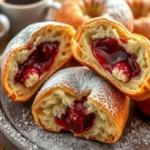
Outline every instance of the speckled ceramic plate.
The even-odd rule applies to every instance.
[[[0,103],[1,101],[0,110],[0,129],[12,143],[22,150],[34,150],[38,149],[45,150],[75,150],[73,149],[80,150],[132,150],[130,149],[136,150],[134,149],[141,150],[150,150],[150,120],[143,115],[135,108],[132,103],[131,109],[130,116],[123,134],[120,140],[116,143],[111,145],[105,144],[100,143],[95,141],[90,141],[82,139],[75,138],[70,132],[61,132],[60,134],[48,132],[41,129],[35,124],[31,113],[31,109],[32,101],[25,103],[18,103],[11,100],[5,93],[0,86]]]

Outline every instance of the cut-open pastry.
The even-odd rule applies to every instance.
[[[71,40],[75,33],[75,30],[71,26],[63,24],[51,22],[45,22],[33,24],[27,27],[23,30],[14,38],[11,41],[6,48],[2,57],[1,69],[1,73],[2,83],[4,88],[8,94],[13,100],[22,102],[27,100],[32,97],[39,88],[45,81],[49,77],[60,68],[72,57],[71,46]]]
[[[72,40],[72,51],[75,58],[81,63],[96,71],[99,75],[103,77],[121,91],[126,94],[132,98],[136,100],[143,100],[150,97],[150,48],[149,41],[144,37],[140,35],[136,34],[132,34],[126,30],[124,26],[117,22],[109,20],[105,18],[96,18],[80,26],[77,31],[75,36]]]
[[[89,139],[95,140],[107,143],[113,143],[117,141],[120,137],[122,133],[128,117],[130,100],[129,98],[120,92],[107,82],[101,78],[95,73],[89,69],[85,67],[74,67],[61,70],[52,76],[44,85],[39,92],[32,106],[32,112],[34,119],[39,126],[47,130],[55,132],[59,132],[62,130],[68,130],[73,132],[74,136]]]

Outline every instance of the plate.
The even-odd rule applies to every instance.
[[[146,117],[142,114],[135,108],[134,104],[131,104],[130,115],[123,134],[118,142],[114,144],[103,144],[99,142],[94,141],[90,141],[83,139],[75,138],[72,133],[68,132],[54,133],[43,130],[36,125],[32,117],[31,107],[33,100],[26,103],[20,103],[12,101],[5,93],[2,87],[0,85],[0,129],[12,143],[20,149],[23,150],[72,150],[76,149],[77,150],[124,150],[122,149],[129,150],[150,150],[150,118]]]

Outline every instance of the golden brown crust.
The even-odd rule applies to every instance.
[[[141,19],[136,19],[134,22],[134,29],[135,27],[134,32],[142,35],[148,38],[149,40],[150,38],[150,33],[148,32],[150,29],[150,18],[139,18]]]
[[[148,72],[144,80],[141,82],[143,82],[140,88],[141,89],[136,90],[132,92],[132,90],[130,91],[128,91],[124,88],[123,87],[127,86],[126,84],[122,85],[122,83],[119,83],[114,80],[112,80],[112,78],[105,75],[103,71],[99,69],[99,66],[96,67],[91,64],[90,65],[88,61],[84,61],[81,57],[82,53],[82,50],[80,46],[79,45],[81,44],[82,46],[82,41],[80,42],[81,38],[86,31],[86,29],[91,28],[95,25],[103,26],[104,28],[108,25],[110,25],[118,31],[118,32],[122,39],[123,38],[127,40],[134,39],[134,40],[139,39],[144,42],[145,51],[147,56],[146,57],[148,62],[145,63],[149,64],[150,60],[150,50],[149,43],[147,39],[140,35],[134,34],[129,33],[122,25],[116,22],[103,18],[96,18],[98,19],[94,19],[86,23],[79,27],[73,40],[72,41],[72,51],[74,56],[79,62],[95,71],[101,76],[113,85],[119,90],[133,99],[136,100],[140,101],[145,99],[149,97],[150,95],[150,77],[149,73]],[[146,71],[149,72],[150,67],[148,64],[148,68],[147,66]]]
[[[71,0],[67,0],[63,2],[62,6],[59,11],[58,10],[55,17],[55,21],[66,23],[71,25],[76,29],[83,23],[91,19],[91,18],[98,17],[102,16],[110,19],[115,20],[121,23],[126,26],[127,29],[132,32],[133,30],[133,15],[130,9],[124,1],[116,0],[115,2],[112,0],[104,0],[106,1],[100,0],[99,1],[93,0],[77,0],[69,1]],[[123,15],[126,14],[125,16]]]
[[[126,0],[130,7],[133,13],[134,17],[134,32],[142,35],[148,38],[149,40],[150,38],[150,33],[148,32],[150,29],[150,1],[148,0]]]
[[[13,81],[9,81],[10,71],[12,68],[12,62],[14,58],[15,55],[22,50],[27,49],[34,44],[36,38],[42,34],[45,30],[53,31],[57,30],[65,34],[66,34],[67,40],[72,38],[75,32],[73,28],[70,26],[69,26],[62,24],[50,22],[45,22],[47,23],[40,23],[34,24],[29,26],[18,34],[7,46],[2,58],[2,67],[1,74],[2,84],[7,94],[15,101],[24,102],[30,99],[36,92],[48,77],[52,75],[54,73],[60,68],[72,57],[72,53],[70,52],[68,52],[66,59],[65,59],[62,61],[60,61],[59,65],[57,65],[53,64],[47,74],[45,74],[43,78],[37,84],[31,88],[27,88],[23,86],[21,88],[23,89],[20,89],[14,86],[16,88],[14,92],[14,88],[10,87],[10,83],[8,82],[15,82]],[[21,97],[20,97],[18,92],[21,92],[25,95]],[[59,55],[57,55],[55,59],[57,60],[58,59]],[[61,50],[57,53],[60,54]]]
[[[79,25],[80,25],[84,22],[90,19],[89,18],[86,14],[84,17],[81,10],[80,12],[80,6],[79,8],[78,4],[76,0],[72,1],[68,0],[69,1],[64,1],[64,3],[62,5],[61,9],[56,13],[55,20],[56,21],[68,24],[72,26],[76,29],[77,29]]]
[[[105,141],[95,137],[90,136],[88,139],[95,140],[106,143],[113,143],[119,140],[120,137],[125,126],[129,114],[130,98],[126,96],[121,93],[114,88],[105,81],[90,70],[88,70],[84,67],[78,67],[74,68],[69,68],[62,70],[58,72],[49,79],[42,88],[38,94],[32,106],[32,113],[35,121],[40,127],[49,131],[55,132],[59,132],[64,129],[60,128],[58,129],[54,129],[50,127],[48,128],[42,124],[38,116],[38,110],[41,103],[43,99],[58,90],[65,91],[65,93],[68,93],[73,96],[77,99],[79,100],[83,97],[87,95],[87,101],[91,104],[95,105],[103,111],[114,123],[116,127],[116,129],[117,135],[110,141]],[[74,133],[73,132],[74,136],[82,138],[88,138],[83,134],[76,134]],[[58,76],[60,80],[58,82],[57,78]],[[94,83],[92,89],[92,84],[90,83]],[[72,85],[77,85],[75,86],[70,86]],[[111,95],[109,98],[109,94]],[[51,99],[48,100],[51,101]],[[73,76],[74,78],[71,77]],[[80,84],[78,83],[81,82]],[[102,95],[104,94],[105,96]]]

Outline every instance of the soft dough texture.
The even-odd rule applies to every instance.
[[[78,27],[78,26],[94,17],[99,17],[101,16],[106,17],[110,19],[118,21],[124,25],[125,25],[128,30],[132,32],[133,30],[133,15],[130,9],[124,0],[115,0],[115,3],[114,0],[65,0],[62,5],[61,9],[58,11],[57,11],[55,19],[56,21],[66,23],[72,25],[76,30]]]
[[[150,50],[149,41],[141,35],[129,33],[120,23],[113,21],[111,21],[105,18],[96,18],[84,24],[79,27],[73,40],[72,41],[72,51],[75,58],[81,63],[96,71],[99,75],[103,77],[121,91],[126,94],[132,98],[136,100],[143,100],[149,97],[150,97],[150,73],[149,75],[150,69]],[[123,68],[119,67],[117,71],[113,69],[112,73],[106,70],[105,68],[98,62],[106,58],[96,59],[92,52],[92,41],[95,40],[99,39],[103,39],[104,38],[109,39],[113,39],[117,41],[119,46],[121,46],[121,49],[124,49],[126,54],[133,56],[135,62],[139,69],[139,74],[130,78],[130,79],[125,75],[127,74],[123,74],[126,70],[122,70],[124,72],[118,71],[118,70]],[[122,56],[121,52],[116,58],[117,59],[113,61],[117,61]],[[103,50],[107,46],[109,46],[109,42],[108,45],[103,45]],[[110,42],[110,46],[114,51],[113,45],[113,43],[111,47],[111,43]],[[111,48],[110,50],[109,54],[110,52],[111,54]],[[105,52],[107,51],[102,51]]]
[[[15,37],[11,41],[6,48],[2,57],[1,70],[1,74],[2,84],[4,88],[7,93],[13,100],[22,102],[27,100],[31,98],[45,81],[49,77],[60,68],[72,57],[71,46],[71,40],[75,33],[75,30],[71,26],[59,23],[51,22],[45,22],[33,24],[27,27],[23,30]],[[23,77],[22,79],[16,82],[17,75],[22,68],[20,66],[24,67],[19,78]],[[39,75],[39,73],[42,69],[43,64],[46,69]],[[54,53],[53,49],[56,49],[56,54],[52,54]],[[30,62],[34,60],[32,65]],[[41,47],[37,47],[40,45],[41,43]],[[43,45],[46,43],[48,45]],[[34,63],[34,61],[37,62],[38,63]],[[32,66],[35,68],[30,68]],[[30,70],[25,70],[29,68]],[[39,66],[38,60],[40,64]],[[27,72],[26,74],[23,72]]]
[[[134,17],[134,32],[140,34],[141,34],[149,39],[150,39],[150,31],[149,33],[150,29],[150,0],[126,0],[130,7],[133,13]]]
[[[74,136],[89,139],[100,141],[106,143],[113,143],[117,141],[120,137],[122,133],[128,117],[130,101],[129,98],[117,90],[107,82],[98,76],[97,74],[85,67],[71,67],[73,68],[68,68],[60,71],[53,75],[44,85],[39,92],[32,106],[32,112],[36,123],[41,127],[47,130],[55,132],[59,132],[66,129],[57,124],[55,120],[55,117],[61,118],[67,111],[68,113],[68,107],[73,108],[75,100],[81,102],[84,96],[87,99],[83,106],[86,107],[86,114],[94,113],[95,117],[93,127],[89,130],[78,134],[71,130],[69,131],[73,132]]]

